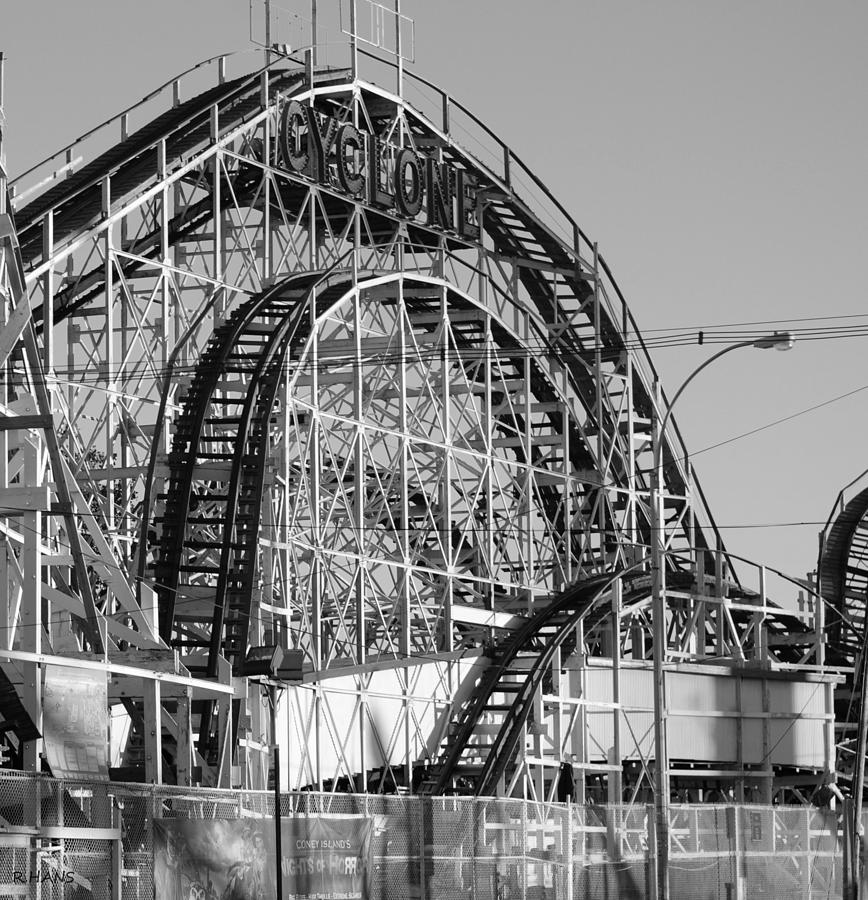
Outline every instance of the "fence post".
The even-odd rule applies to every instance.
[[[521,900],[526,900],[527,896],[528,868],[527,837],[527,800],[523,798],[521,807],[522,811],[521,819],[522,823],[522,840],[521,844],[522,850],[522,873]]]
[[[727,825],[727,831],[731,836],[731,850],[733,861],[733,872],[734,882],[732,896],[734,900],[743,900],[745,895],[743,850],[741,835],[739,811],[741,807],[729,805],[726,809]]]
[[[851,847],[850,830],[852,811],[850,798],[845,797],[842,801],[842,841],[841,845],[842,853],[842,889],[843,900],[851,900]]]
[[[868,853],[866,853],[866,837],[860,821],[858,824],[856,832],[853,838],[856,852],[860,862],[858,867],[857,896],[858,900],[863,900],[868,897]]]
[[[656,894],[657,876],[657,867],[658,863],[656,851],[657,844],[656,837],[656,827],[655,810],[653,805],[647,805],[646,810],[647,844],[647,870],[648,874],[647,889],[647,896],[652,899]]]
[[[418,823],[419,827],[419,845],[420,849],[419,868],[420,898],[426,900],[427,896],[426,872],[428,868],[426,864],[426,857],[429,852],[428,834],[433,834],[433,822],[429,825],[426,815],[426,805],[428,805],[428,818],[433,817],[434,809],[434,800],[421,795],[413,798],[419,805]]]
[[[566,889],[566,900],[573,900],[574,882],[573,834],[573,808],[570,799],[568,797],[566,812],[566,839],[565,843],[567,884]]]
[[[471,900],[477,900],[478,892],[478,880],[480,867],[478,863],[479,849],[478,831],[479,827],[479,816],[478,811],[480,807],[481,803],[479,799],[474,797],[470,800],[471,818],[471,885],[472,889],[471,894]]]
[[[121,837],[111,840],[111,848],[110,852],[111,862],[110,890],[111,900],[122,900],[124,858],[123,847],[123,841]]]

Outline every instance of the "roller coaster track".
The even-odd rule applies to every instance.
[[[821,535],[821,545],[818,563],[819,591],[824,601],[837,613],[827,625],[827,661],[833,665],[848,667],[851,673],[835,692],[836,721],[838,725],[838,744],[850,750],[855,743],[863,704],[862,697],[868,659],[868,559],[868,492],[864,474],[841,491]],[[852,757],[845,753],[838,764],[841,774],[847,778],[852,768]]]
[[[578,583],[537,613],[506,639],[489,651],[492,658],[474,691],[472,699],[464,706],[449,732],[440,756],[420,786],[420,793],[435,795],[457,791],[480,796],[494,794],[498,783],[513,760],[523,727],[531,713],[534,694],[541,684],[555,650],[566,643],[572,634],[575,640],[575,627],[593,608],[605,590],[617,576],[601,576]],[[493,732],[494,740],[485,741]]]
[[[868,496],[868,488],[864,488],[845,500],[843,491],[836,505],[838,512],[831,515],[823,534],[823,540],[818,566],[820,589],[823,598],[841,614],[828,625],[829,651],[835,654],[839,665],[853,665],[864,646],[864,635],[868,597]]]
[[[295,276],[244,303],[213,334],[201,358],[176,424],[164,510],[155,521],[162,526],[159,556],[155,566],[155,581],[160,601],[160,635],[183,651],[208,648],[204,674],[214,676],[220,653],[230,660],[237,675],[242,673],[253,592],[257,540],[269,426],[280,376],[309,333],[312,304],[321,313],[352,287],[348,273],[336,268],[327,275],[317,273]],[[406,300],[410,321],[423,320],[420,330],[434,332],[440,299],[437,290],[421,281]],[[203,590],[214,607],[209,639],[177,636],[176,629],[185,623],[202,622],[202,612],[190,612]],[[455,337],[460,347],[473,348],[485,338],[482,321],[466,321]],[[506,436],[523,427],[522,415],[508,408],[496,417],[494,426]],[[557,397],[536,364],[530,368],[534,396],[545,402]],[[540,500],[553,520],[557,520],[558,493],[549,486],[539,486]],[[495,342],[508,353],[512,339],[500,325],[491,325]],[[589,463],[580,440],[572,444],[573,465],[578,467]],[[519,446],[514,451],[520,461],[540,464],[540,448],[531,447],[529,460]],[[207,495],[192,492],[195,480],[208,482]],[[404,288],[409,292],[414,280],[407,275]],[[494,403],[504,399],[495,392]]]
[[[526,724],[533,719],[533,700],[539,690],[551,687],[550,666],[556,650],[560,649],[564,660],[576,651],[579,625],[588,635],[610,615],[608,590],[616,579],[623,578],[622,609],[628,609],[634,603],[648,597],[651,577],[646,573],[627,571],[586,579],[569,588],[512,632],[488,648],[486,654],[490,660],[474,688],[472,695],[461,707],[451,723],[437,759],[427,771],[419,786],[419,793],[430,795],[454,793],[497,796],[499,783],[509,784],[516,767],[517,751]],[[807,629],[794,617],[782,611],[769,621],[770,633],[794,637],[801,632],[808,638]],[[691,591],[693,584],[691,572],[674,572],[669,577],[669,589]],[[754,594],[731,583],[727,589],[743,600],[749,600]],[[797,657],[792,646],[783,648],[782,658],[793,662]],[[745,614],[736,612],[734,616],[743,618]]]
[[[182,573],[188,582],[205,579],[216,582],[213,598],[213,622],[208,647],[207,676],[216,676],[218,654],[222,651],[238,675],[243,671],[252,602],[261,500],[271,413],[289,347],[306,336],[307,297],[314,285],[321,286],[320,302],[329,303],[336,292],[315,273],[294,278],[239,307],[225,324],[217,328],[207,346],[177,422],[169,463],[170,471],[165,509],[162,517],[162,542],[155,570],[160,606],[160,635],[171,643],[173,626],[180,621],[200,621],[201,614],[186,612],[176,615],[179,595],[190,606],[196,598],[188,598],[179,583]],[[210,472],[208,497],[193,496],[193,480],[203,466]],[[198,560],[201,551],[220,549],[219,559]],[[201,646],[203,641],[174,639],[175,646]],[[207,504],[207,513],[196,512]]]

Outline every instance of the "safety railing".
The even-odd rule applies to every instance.
[[[10,181],[16,204],[19,206],[53,181],[71,174],[84,162],[89,162],[162,114],[204,91],[230,80],[230,62],[236,77],[260,71],[261,51],[250,50],[214,56],[200,62],[162,84],[141,99],[110,118],[93,127],[49,156],[35,164]]]

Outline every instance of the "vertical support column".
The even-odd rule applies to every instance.
[[[177,728],[176,753],[176,762],[177,784],[181,786],[190,786],[192,772],[191,765],[191,751],[192,747],[191,732],[191,693],[189,688],[183,688],[177,698],[176,722]]]
[[[159,680],[143,679],[144,687],[144,729],[145,751],[145,778],[147,782],[155,784],[162,784],[162,721],[161,684]]]
[[[108,391],[105,401],[106,406],[105,429],[105,467],[110,468],[114,465],[113,460],[114,431],[117,418],[117,397],[114,389],[116,360],[114,349],[114,227],[109,225],[104,232],[103,244],[104,262],[105,321],[104,336],[104,359],[103,364],[106,387]],[[114,479],[110,478],[106,480],[105,500],[105,515],[110,528],[115,529],[114,489],[115,485]],[[102,212],[104,219],[109,219],[111,212],[111,179],[107,176],[102,183]]]
[[[564,836],[563,840],[564,844],[563,853],[566,860],[566,885],[565,896],[566,900],[573,900],[574,896],[574,863],[573,840],[573,818],[574,814],[572,802],[568,802],[565,815],[564,828]]]
[[[637,529],[637,472],[636,457],[637,453],[636,414],[633,398],[633,357],[631,352],[624,352],[624,377],[623,388],[625,395],[621,402],[627,410],[627,427],[628,453],[626,453],[628,498],[626,516],[623,528],[623,532],[633,550],[632,557],[627,560],[628,565],[639,562],[645,555],[645,547],[640,547]],[[623,338],[625,345],[629,346],[629,340],[627,318],[625,313],[623,325]]]
[[[523,515],[525,531],[525,542],[526,566],[529,585],[529,611],[533,611],[535,598],[533,587],[535,580],[535,512],[533,497],[535,481],[532,466],[532,408],[530,354],[525,354],[522,360],[522,372],[523,392],[522,401],[524,424],[524,489],[525,493]],[[529,315],[525,314],[522,321],[524,336],[528,337],[531,333]]]
[[[835,719],[834,708],[834,683],[828,683],[824,684],[825,705],[824,741],[825,773],[830,776],[834,775],[836,764]]]
[[[312,431],[310,438],[310,487],[311,523],[314,544],[311,565],[311,650],[315,671],[328,665],[323,645],[323,623],[324,585],[322,552],[323,540],[320,500],[321,494],[321,431],[317,409],[312,405],[310,427]],[[322,705],[320,684],[316,683],[313,688],[314,764],[314,773],[318,789],[322,790],[322,731],[321,727]],[[319,333],[317,325],[318,296],[315,287],[310,300],[311,364],[311,397],[315,400],[319,393],[318,373],[319,369]]]
[[[214,239],[213,254],[213,260],[214,280],[219,283],[223,282],[224,272],[224,244],[222,194],[222,151],[216,146],[213,153],[212,194],[212,215]],[[226,301],[225,290],[221,287],[217,287],[215,293],[214,313],[216,326],[225,316]],[[215,146],[219,138],[219,111],[216,103],[211,109],[210,121],[211,141]]]
[[[587,801],[587,774],[590,755],[587,700],[587,673],[584,638],[584,623],[581,619],[576,627],[576,657],[579,667],[577,673],[579,690],[578,695],[580,701],[578,717],[578,726],[580,745],[578,780],[575,786],[575,802],[583,808]]]
[[[542,741],[543,737],[538,726],[544,722],[545,711],[542,696],[542,687],[538,687],[533,696],[532,703],[534,728],[533,733],[533,756],[535,760],[540,760],[543,755]],[[522,742],[521,746],[523,758],[522,762],[526,769],[533,786],[533,795],[537,801],[545,800],[544,767],[537,762],[532,763],[527,759],[529,755],[526,749],[526,743]]]
[[[217,786],[223,788],[231,788],[231,769],[232,757],[234,748],[231,743],[232,727],[232,699],[224,694],[219,699],[217,705],[219,751],[217,773]],[[223,684],[232,684],[231,665],[224,657],[218,657],[218,681]]]
[[[356,533],[358,560],[356,565],[355,600],[356,662],[360,665],[364,664],[366,657],[366,620],[365,616],[366,602],[365,584],[366,580],[365,548],[366,542],[365,525],[366,475],[365,455],[364,402],[363,394],[364,384],[363,361],[361,342],[361,303],[358,285],[357,255],[353,253],[353,279],[354,283],[353,308],[354,361],[353,370],[353,393],[355,440],[353,472],[354,495],[353,504],[354,525]]]
[[[765,566],[760,566],[759,571],[760,610],[753,616],[754,626],[754,658],[763,662],[767,657],[768,650],[767,633],[765,624],[767,607],[767,572]]]
[[[492,377],[494,344],[491,327],[491,316],[485,313],[485,340],[484,358],[485,362],[484,381],[484,426],[485,432],[483,436],[486,457],[485,466],[485,519],[487,527],[485,537],[490,580],[486,588],[485,603],[487,609],[494,609],[493,581],[496,576],[495,555],[494,485],[495,481],[493,443],[493,425],[494,415],[492,399]]]
[[[771,707],[770,684],[768,678],[762,678],[761,686],[762,710],[763,714],[762,723],[762,752],[763,766],[767,773],[763,775],[761,785],[761,795],[760,802],[771,805],[773,800],[773,783],[771,754],[772,750],[771,737]]]
[[[562,658],[561,647],[556,647],[550,665],[550,670],[552,682],[552,695],[557,698],[552,725],[553,731],[552,741],[558,760],[562,759],[566,749],[568,735],[564,733],[564,679],[562,675]],[[559,778],[557,774],[551,781],[551,789],[543,799],[548,803],[555,795]]]
[[[669,784],[666,715],[665,663],[667,656],[667,638],[665,560],[666,545],[664,507],[665,484],[663,480],[662,444],[665,439],[659,413],[662,401],[659,383],[655,382],[654,427],[654,468],[652,474],[652,537],[652,589],[654,748],[655,758],[654,781],[656,859],[656,883],[658,900],[669,900],[668,858],[669,850]]]
[[[527,900],[528,864],[528,852],[527,854],[528,842],[527,813],[527,800],[521,804],[522,813],[521,815],[522,837],[521,843],[522,853],[521,899],[522,900]]]
[[[560,404],[563,465],[564,480],[563,485],[563,499],[564,521],[563,530],[564,564],[564,574],[567,586],[573,584],[574,574],[574,564],[572,546],[573,509],[574,489],[575,483],[572,474],[570,435],[570,405],[565,401]],[[569,371],[565,365],[561,369],[561,388],[564,398],[570,396]]]
[[[613,742],[608,755],[609,764],[618,768],[609,772],[608,781],[608,802],[610,809],[608,820],[609,831],[608,835],[610,859],[619,859],[621,855],[621,824],[622,818],[620,806],[622,802],[621,697],[620,683],[621,673],[620,638],[621,616],[623,597],[623,585],[620,577],[612,585],[611,611],[612,615],[612,690],[613,712]]]
[[[322,639],[323,584],[321,551],[322,545],[322,528],[320,502],[321,490],[321,433],[317,410],[312,403],[310,429],[310,473],[311,483],[309,501],[311,508],[311,523],[314,539],[311,564],[311,636],[311,649],[315,671],[324,666]],[[318,378],[319,366],[319,336],[316,324],[316,310],[317,304],[316,289],[311,299],[310,326],[312,334],[311,351],[311,397],[315,402],[319,392]]]
[[[725,615],[723,611],[724,599],[724,587],[725,561],[721,538],[717,534],[716,539],[715,562],[715,613],[716,617],[714,623],[715,642],[716,646],[715,652],[717,656],[721,657],[725,656]]]
[[[735,722],[736,734],[736,762],[738,773],[735,782],[735,801],[742,805],[745,801],[744,752],[744,717],[745,711],[743,707],[744,701],[744,690],[743,679],[739,673],[735,675],[736,707],[738,711]]]
[[[19,517],[23,540],[20,562],[22,571],[22,591],[19,634],[21,649],[38,654],[42,653],[43,622],[42,617],[41,568],[42,513],[38,510],[24,513]],[[42,709],[41,670],[38,663],[24,662],[20,665],[23,673],[23,704],[38,730],[42,731]],[[35,432],[22,433],[22,447],[25,485],[35,487],[40,483],[39,443]],[[42,747],[42,739],[25,742],[23,752],[23,765],[26,770],[38,772],[40,768],[39,758]]]
[[[171,304],[170,275],[168,267],[171,263],[169,237],[170,209],[170,190],[165,181],[167,174],[166,143],[164,138],[157,146],[158,168],[158,176],[163,184],[160,194],[159,228],[160,240],[160,261],[162,266],[160,287],[161,321],[161,336],[160,359],[163,372],[167,370],[173,343],[170,337]],[[162,449],[168,452],[171,438],[170,425],[171,415],[167,408],[163,428],[163,448],[157,448],[157,453]]]
[[[814,608],[814,622],[816,657],[816,666],[825,667],[825,602],[818,590],[818,585],[814,582],[813,578],[809,573],[808,577],[810,587],[816,591],[813,598]]]
[[[359,251],[361,243],[359,211],[354,210],[353,232],[354,250],[352,257],[353,296],[354,372],[354,415],[356,422],[356,442],[354,454],[354,515],[358,546],[358,558],[355,589],[355,619],[357,664],[363,664],[367,657],[366,583],[367,576],[366,561],[365,503],[367,482],[365,460],[364,402],[364,384],[361,341],[362,325],[361,300],[359,289]],[[367,790],[367,747],[368,709],[367,694],[364,688],[364,676],[356,678],[356,686],[359,692],[358,727],[359,767],[363,782],[362,786],[355,786],[353,790]],[[357,98],[353,98],[354,123],[358,121]]]
[[[135,288],[121,279],[118,292],[120,312],[120,342],[118,358],[118,370],[112,378],[112,387],[123,391],[126,384],[124,370],[127,364],[130,341],[130,305],[134,303]],[[131,491],[130,482],[126,479],[119,479],[117,491],[120,495],[120,509],[115,509],[111,521],[116,534],[120,539],[115,542],[116,558],[128,565],[133,536],[131,527],[132,521],[128,513]],[[115,446],[113,457],[107,460],[108,466],[126,468],[131,465],[131,450],[127,427],[119,427],[112,441]],[[127,215],[120,219],[119,245],[123,251],[129,246],[129,223]],[[121,117],[121,139],[126,142],[129,134],[129,116],[124,113]],[[117,609],[116,601],[109,592],[104,609],[106,615],[112,615]],[[124,404],[115,401],[116,407],[120,406],[119,421],[125,412]],[[142,315],[141,324],[143,329],[146,317]],[[139,317],[134,314],[133,322]],[[112,491],[112,501],[116,500]],[[151,202],[158,203],[155,197]]]
[[[11,551],[8,539],[4,538],[0,543],[0,596],[7,598],[5,602],[0,603],[0,646],[4,649],[11,649],[13,644],[15,626],[9,568],[9,559],[8,555]],[[0,441],[0,453],[5,453],[5,448]],[[4,479],[0,479],[0,488],[5,487]]]
[[[272,175],[268,169],[272,164],[272,120],[270,116],[266,116],[263,122],[262,154],[264,167],[262,171],[263,179],[263,187],[262,254],[260,279],[263,286],[269,286],[274,282],[273,259],[273,241],[271,217]],[[263,73],[265,95],[263,99],[263,110],[268,106],[268,73]]]
[[[410,656],[410,600],[411,580],[410,569],[409,488],[408,482],[409,470],[408,424],[407,409],[407,345],[405,329],[410,326],[405,306],[403,278],[397,281],[398,292],[396,311],[398,319],[397,326],[399,330],[399,396],[400,412],[399,416],[401,439],[399,472],[400,478],[400,495],[401,549],[403,564],[403,573],[401,581],[401,598],[399,653],[403,656]]]
[[[322,756],[322,727],[323,705],[322,688],[319,682],[314,684],[314,716],[315,738],[315,773],[317,790],[323,791]]]
[[[437,650],[450,653],[454,648],[452,613],[454,578],[451,570],[455,562],[452,556],[452,478],[453,462],[450,449],[452,431],[451,414],[450,357],[451,332],[448,305],[448,294],[444,285],[440,287],[441,370],[441,426],[444,438],[444,456],[440,486],[440,532],[446,565],[442,621],[442,637]],[[487,530],[491,530],[490,519]]]
[[[597,430],[596,440],[597,466],[600,481],[597,503],[597,527],[598,533],[600,570],[605,571],[608,565],[605,542],[606,534],[606,506],[605,502],[606,460],[604,437],[603,380],[601,330],[601,316],[600,312],[601,302],[600,277],[598,247],[595,242],[593,250],[593,260],[594,298],[593,302],[594,318],[594,371],[595,393],[595,415]]]

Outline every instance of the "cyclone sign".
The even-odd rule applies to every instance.
[[[468,240],[478,241],[480,233],[478,183],[468,171],[418,151],[413,146],[400,146],[358,129],[355,125],[318,112],[311,106],[292,100],[284,105],[280,119],[278,143],[284,167],[381,209],[394,210],[400,217],[412,220],[422,219],[429,226],[455,234]]]

